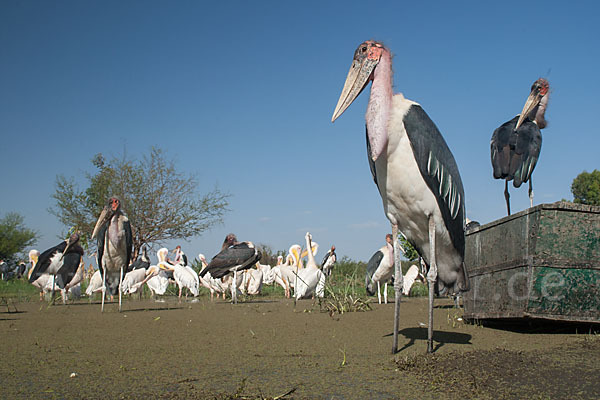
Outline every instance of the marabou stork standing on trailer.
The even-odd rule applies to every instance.
[[[43,252],[39,257],[29,276],[29,282],[33,283],[45,274],[52,275],[52,302],[54,298],[55,285],[58,285],[61,290],[73,279],[78,269],[84,253],[83,249],[79,244],[79,233],[72,233],[68,239],[53,247]]]
[[[119,199],[115,197],[111,197],[101,213],[96,224],[92,235],[92,239],[97,237],[97,263],[103,277],[103,287],[111,293],[111,295],[119,294],[119,313],[121,310],[121,303],[122,303],[120,286],[125,272],[131,261],[133,239],[130,223],[128,219],[121,208],[121,203]],[[105,290],[103,290],[102,301],[102,310],[103,312],[105,297]]]
[[[238,242],[236,237],[233,233],[229,233],[226,237],[221,250],[200,273],[200,277],[203,277],[208,271],[214,279],[219,279],[233,272],[233,282],[231,286],[232,302],[237,304],[237,272],[250,268],[261,258],[261,254],[251,242]]]
[[[505,189],[504,194],[506,202],[508,215],[510,215],[510,197],[508,189],[508,183],[511,179],[515,188],[520,187],[522,183],[529,182],[529,190],[530,206],[533,206],[532,174],[540,154],[542,139],[540,130],[546,127],[546,121],[544,116],[549,96],[549,82],[541,77],[533,83],[530,94],[520,114],[503,124],[494,131],[491,140],[491,160],[493,168],[493,175],[495,179],[505,179]]]
[[[395,314],[392,351],[396,353],[402,278],[398,237],[399,230],[412,243],[428,264],[429,302],[428,352],[433,352],[433,304],[434,284],[437,280],[439,289],[468,290],[468,282],[463,263],[465,242],[464,231],[464,191],[456,162],[440,132],[419,104],[404,98],[402,94],[392,95],[392,57],[390,51],[379,42],[367,41],[358,46],[342,92],[332,117],[332,122],[340,116],[368,84],[372,80],[371,92],[366,115],[367,139],[367,153],[372,174],[382,199],[385,214],[391,223],[395,258]]]

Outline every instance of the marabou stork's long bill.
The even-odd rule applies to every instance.
[[[221,250],[200,273],[200,277],[204,277],[206,273],[210,273],[212,278],[219,279],[233,272],[233,282],[231,286],[232,302],[237,304],[237,290],[236,286],[237,280],[237,272],[250,268],[261,259],[261,252],[257,250],[252,242],[238,242],[236,237],[233,233],[229,233],[226,237]]]
[[[39,279],[44,274],[48,274],[52,276],[52,302],[54,298],[54,291],[56,284],[62,290],[74,277],[79,267],[84,252],[83,248],[79,245],[79,233],[73,233],[68,239],[53,247],[43,252],[39,257],[29,276],[29,282],[33,283]]]
[[[520,187],[522,183],[529,182],[529,190],[530,206],[533,206],[532,174],[540,154],[542,139],[540,130],[546,127],[546,122],[544,116],[549,96],[549,82],[541,77],[533,83],[530,94],[520,114],[503,124],[494,131],[491,140],[491,160],[493,168],[493,175],[495,179],[505,179],[505,189],[504,193],[506,202],[508,215],[510,215],[510,197],[508,189],[508,183],[511,179],[515,188]]]
[[[97,263],[103,278],[103,287],[111,293],[111,295],[119,294],[119,311],[121,311],[122,298],[120,288],[125,272],[131,261],[133,239],[130,223],[128,219],[121,208],[121,203],[119,199],[115,197],[111,197],[101,213],[99,217],[93,232],[92,238],[97,238]],[[104,307],[105,292],[103,289],[102,302],[102,312]]]
[[[372,174],[382,199],[385,214],[391,223],[395,258],[395,315],[392,352],[396,352],[402,279],[398,233],[402,232],[415,247],[428,265],[429,303],[428,352],[433,352],[433,305],[434,283],[438,282],[438,288],[459,291],[468,290],[468,282],[463,263],[465,243],[464,230],[465,213],[463,185],[455,160],[439,130],[418,103],[404,98],[402,94],[393,95],[391,52],[379,42],[367,41],[358,46],[342,92],[332,117],[332,122],[339,117],[367,85],[372,80],[372,86],[366,116],[368,158]]]

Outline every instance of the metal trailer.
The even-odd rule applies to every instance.
[[[600,322],[600,207],[583,205],[566,202],[558,202],[550,204],[542,204],[470,230],[466,235],[465,263],[472,290],[464,294],[464,318],[472,319],[536,318],[580,322]]]

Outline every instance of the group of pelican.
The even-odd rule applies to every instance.
[[[323,298],[325,285],[325,275],[318,266],[314,258],[318,250],[318,244],[312,241],[312,235],[308,232],[305,236],[307,248],[303,249],[298,243],[291,246],[286,257],[279,256],[276,266],[263,264],[258,260],[244,269],[238,268],[240,274],[222,274],[227,270],[223,268],[211,268],[203,253],[198,256],[202,266],[200,274],[200,283],[211,292],[211,301],[216,293],[224,298],[227,291],[231,291],[233,299],[239,294],[257,295],[261,292],[263,285],[272,285],[277,284],[283,288],[286,298],[291,298],[293,288],[295,300],[317,296]],[[226,252],[236,251],[237,256],[229,255],[231,259],[237,258],[229,264],[236,266],[243,265],[244,256],[238,253],[245,251],[250,260],[254,260],[253,245],[231,250],[233,246],[226,237],[223,250],[213,260],[210,264],[225,265]],[[307,256],[306,266],[302,259]],[[219,260],[219,263],[215,263],[215,259]]]

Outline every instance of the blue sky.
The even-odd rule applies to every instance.
[[[0,7],[0,134],[2,139],[0,215],[13,211],[24,214],[26,225],[42,234],[35,248],[42,250],[58,243],[57,235],[66,229],[48,212],[57,174],[72,176],[85,186],[84,173],[94,171],[90,161],[95,153],[140,155],[153,146],[164,148],[183,173],[197,174],[203,191],[217,187],[233,196],[223,224],[181,245],[188,255],[215,255],[226,233],[235,232],[240,240],[252,240],[278,250],[303,241],[307,230],[321,246],[318,260],[332,243],[341,255],[365,261],[381,246],[390,229],[367,164],[363,121],[369,92],[365,91],[335,124],[329,122],[357,45],[368,38],[382,41],[394,54],[395,90],[420,103],[441,130],[457,161],[465,188],[467,217],[486,223],[505,215],[503,182],[492,179],[488,141],[495,128],[521,111],[533,80],[545,76],[552,86],[541,156],[533,176],[535,204],[571,199],[570,184],[578,173],[600,168],[598,130],[594,123],[600,109],[600,35],[598,2],[441,2],[357,1],[230,1],[214,2],[186,1],[1,1]],[[529,207],[526,185],[510,191],[513,212]]]

